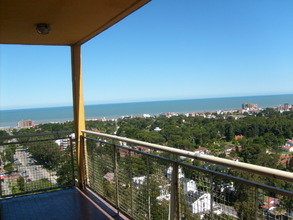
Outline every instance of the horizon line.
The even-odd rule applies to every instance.
[[[105,105],[127,104],[144,103],[160,102],[179,101],[198,100],[209,99],[213,99],[232,98],[238,98],[253,97],[272,96],[278,96],[293,95],[293,93],[289,94],[277,94],[257,95],[252,95],[234,96],[230,96],[216,97],[196,98],[192,98],[172,99],[155,100],[143,101],[132,101],[126,102],[128,101],[122,102],[111,102],[107,103],[89,104],[84,104],[84,106],[88,106]],[[62,108],[73,107],[73,105],[66,105],[62,106],[54,105],[56,106],[51,106],[35,107],[31,108],[25,107],[14,108],[0,109],[0,111],[25,110],[36,109],[55,108]]]

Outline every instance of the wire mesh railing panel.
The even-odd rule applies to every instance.
[[[88,178],[87,183],[90,188],[103,197],[112,203],[116,205],[116,188],[115,165],[115,152],[112,144],[103,143],[88,139],[86,144],[87,148],[87,162],[88,160],[87,166]]]
[[[43,134],[45,135],[32,136],[34,135],[20,137],[14,136],[14,138],[6,142],[2,143],[1,150],[1,197],[14,196],[20,194],[34,193],[40,191],[73,186],[75,177],[73,163],[74,159],[71,138],[65,136],[56,138],[54,134]]]
[[[255,198],[256,204],[257,205],[259,209],[258,210],[257,217],[260,219],[293,219],[293,198],[287,196],[261,189],[256,189],[256,194]],[[293,183],[291,186],[291,190],[293,190]]]
[[[241,219],[245,220],[264,219],[288,219],[292,218],[292,206],[293,202],[292,193],[291,196],[278,193],[279,189],[245,179],[239,177],[247,175],[254,176],[243,172],[236,177],[226,174],[231,171],[222,169],[218,172],[205,170],[205,172],[201,171],[202,167],[198,169],[194,166],[190,166],[186,165],[179,168],[180,190],[180,213],[181,219]],[[282,180],[281,185],[287,184],[286,190],[292,191],[293,187],[293,184],[289,183],[284,183]]]
[[[149,183],[150,187],[149,192],[150,190],[150,209],[151,219],[168,219],[169,213],[169,208],[171,196],[171,186],[173,167],[173,163],[169,161],[162,160],[158,158],[150,158],[149,162],[150,178]]]
[[[103,177],[102,166],[103,165],[102,160],[102,149],[98,143],[92,140],[87,140],[87,168],[87,183],[89,187],[97,193],[101,195],[104,195],[103,181]]]
[[[141,154],[138,152],[134,152],[130,150],[123,149],[128,153],[122,154],[118,157],[119,175],[119,208],[134,219],[168,219],[168,214],[170,195],[170,181],[167,177],[168,166],[170,168],[170,163],[158,160],[145,154]]]
[[[89,186],[112,203],[117,210],[122,212],[132,219],[244,219],[293,219],[292,207],[293,201],[293,183],[275,178],[270,179],[257,170],[253,173],[226,166],[218,165],[209,162],[186,158],[170,152],[166,154],[152,149],[153,145],[129,139],[113,136],[113,140],[109,140],[111,135],[96,134],[108,139],[109,143],[95,138],[92,144],[89,139],[87,142]]]
[[[212,203],[211,202],[211,176],[186,167],[179,167],[179,174],[180,184],[179,188],[180,198],[180,214],[183,219],[195,219],[199,218],[205,214],[210,212]]]
[[[133,211],[133,196],[132,189],[133,185],[132,178],[131,154],[131,151],[124,149],[123,148],[123,153],[118,153],[118,159],[117,157],[118,165],[118,176],[119,182],[118,182],[119,206],[120,210],[128,214],[128,215],[132,215]]]

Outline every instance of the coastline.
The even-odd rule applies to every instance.
[[[253,103],[258,104],[260,108],[275,107],[281,104],[288,103],[293,103],[293,94],[289,94],[285,95],[254,96],[219,98],[196,99],[174,100],[157,101],[147,102],[121,103],[108,104],[90,105],[85,105],[86,120],[96,119],[100,119],[104,118],[108,120],[121,118],[124,116],[129,116],[134,117],[146,114],[153,116],[159,115],[164,113],[173,112],[179,114],[207,112],[215,112],[219,110],[230,110],[241,109],[241,105],[244,103]],[[35,124],[46,123],[62,123],[73,120],[73,106],[66,106],[64,107],[51,107],[47,108],[25,109],[4,110],[0,110],[0,128],[13,128],[17,127],[17,122],[23,120],[31,120],[35,121]]]

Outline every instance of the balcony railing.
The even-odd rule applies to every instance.
[[[38,134],[2,137],[0,139],[0,168],[1,182],[0,186],[1,198],[13,197],[19,195],[29,194],[69,187],[73,187],[75,179],[74,168],[74,159],[72,139],[67,131],[61,133]]]
[[[84,185],[106,200],[120,212],[133,219],[293,219],[293,214],[293,177],[292,173],[215,157],[153,144],[121,137],[88,131],[83,131],[84,163],[84,172],[86,177]]]

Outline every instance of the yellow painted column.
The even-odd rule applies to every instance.
[[[72,45],[71,48],[72,73],[72,80],[73,98],[74,118],[75,132],[76,144],[76,148],[78,168],[78,187],[83,188],[85,179],[84,174],[85,169],[84,168],[84,151],[83,146],[81,139],[81,131],[85,129],[85,124],[84,101],[83,95],[82,76],[81,53],[81,45]]]

